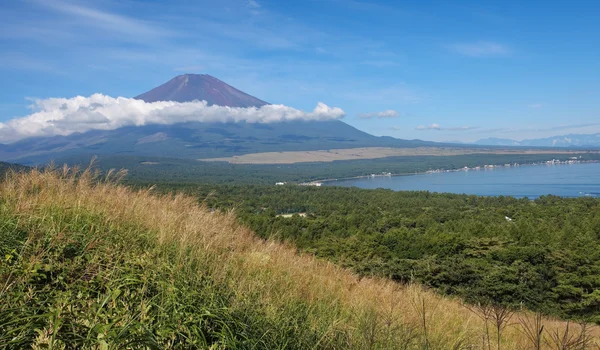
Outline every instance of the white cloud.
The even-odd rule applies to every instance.
[[[472,57],[482,57],[499,56],[503,56],[507,55],[511,53],[511,49],[507,46],[503,44],[492,42],[478,42],[474,43],[461,43],[450,45],[449,48],[454,51],[460,54]]]
[[[528,107],[534,109],[539,109],[543,107],[543,105],[539,103],[531,103],[533,104],[529,104]]]
[[[34,0],[40,5],[45,6],[51,9],[79,19],[87,26],[95,26],[105,31],[109,31],[123,33],[129,36],[135,36],[150,37],[154,38],[163,36],[171,32],[162,28],[158,29],[154,25],[130,17],[118,15],[113,13],[77,4],[66,2],[59,0],[48,1]]]
[[[439,130],[441,129],[439,124],[434,123],[426,126],[418,126],[417,125],[416,130]]]
[[[437,123],[433,123],[425,126],[424,125],[418,126],[417,125],[416,130],[434,130],[455,131],[465,131],[470,130],[477,129],[477,127],[464,126],[456,127],[442,127],[438,124]]]
[[[247,5],[250,9],[251,8],[257,9],[261,7],[261,6],[257,1],[253,0],[247,0]]]
[[[247,0],[246,3],[246,5],[249,9],[251,14],[256,15],[262,14],[261,13],[261,5],[255,0]]]
[[[344,117],[345,113],[341,108],[327,106],[320,101],[312,112],[306,112],[283,105],[266,105],[259,108],[254,107],[244,108],[217,106],[208,106],[206,101],[180,102],[166,101],[150,103],[135,99],[120,97],[115,98],[100,94],[95,94],[89,97],[79,96],[71,98],[52,98],[41,100],[35,100],[34,108],[35,112],[27,116],[0,123],[0,143],[8,143],[31,137],[63,135],[92,130],[111,130],[126,126],[140,126],[150,124],[172,124],[186,122],[229,122],[270,123],[299,120],[336,120]]]
[[[362,113],[358,114],[358,117],[362,119],[367,119],[380,118],[378,119],[387,118],[395,118],[399,116],[399,112],[392,110],[384,110],[386,111],[378,112]]]

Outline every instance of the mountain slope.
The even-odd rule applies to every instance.
[[[514,140],[508,139],[497,138],[493,138],[489,137],[491,138],[481,139],[473,143],[479,145],[498,146],[518,146],[519,142]]]
[[[529,139],[518,141],[507,139],[488,138],[476,141],[475,144],[480,145],[509,146],[520,146],[543,147],[600,147],[600,133],[594,134],[577,134],[559,135],[547,138]]]
[[[161,85],[147,92],[135,97],[135,99],[140,99],[146,102],[166,101],[187,102],[195,100],[205,100],[210,105],[214,105],[236,107],[259,107],[268,104],[268,103],[245,93],[231,86],[216,78],[206,74],[185,74],[180,75]]]
[[[60,159],[77,155],[112,155],[149,156],[192,159],[224,157],[250,153],[276,151],[302,151],[326,149],[383,146],[399,146],[408,147],[435,144],[430,142],[400,140],[389,137],[377,137],[359,130],[339,120],[327,121],[291,121],[271,123],[222,123],[216,122],[206,123],[194,122],[171,124],[155,124],[140,126],[128,126],[113,130],[95,130],[63,136],[46,137],[25,139],[12,144],[0,145],[0,160],[13,161],[31,165],[43,164],[52,159]],[[209,103],[232,107],[259,107],[268,103],[244,93],[209,75],[193,75],[187,74],[178,76],[162,85],[136,97],[147,102],[165,101],[172,100],[182,102],[205,100]]]

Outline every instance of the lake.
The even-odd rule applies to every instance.
[[[460,193],[488,196],[513,196],[518,198],[525,197],[534,198],[549,194],[566,197],[579,197],[583,196],[600,197],[600,163],[581,163],[579,164],[532,165],[524,165],[516,167],[506,167],[487,169],[399,176],[384,176],[334,181],[323,183],[328,186],[338,186],[355,187],[367,189],[384,188],[399,191],[422,191]]]

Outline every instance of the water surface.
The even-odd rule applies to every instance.
[[[580,164],[534,165],[463,171],[400,176],[353,179],[327,182],[323,185],[336,186],[357,187],[367,189],[384,188],[399,191],[422,191],[460,193],[490,196],[508,196],[533,198],[549,194],[566,197],[576,197],[585,196],[600,197],[600,163],[582,163]]]

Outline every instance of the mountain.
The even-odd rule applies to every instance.
[[[8,163],[4,162],[0,162],[0,177],[4,177],[4,176],[7,172],[12,170],[17,172],[26,171],[30,170],[32,168],[18,164]]]
[[[520,142],[513,140],[509,139],[495,138],[485,138],[487,139],[482,139],[475,142],[474,143],[478,145],[500,146],[518,146]]]
[[[206,74],[186,74],[180,75],[161,85],[147,92],[135,97],[135,99],[140,99],[146,102],[166,101],[187,102],[195,100],[203,100],[207,101],[208,105],[214,105],[236,107],[259,107],[268,104],[268,103],[245,93],[235,88],[216,78]]]
[[[406,147],[430,145],[434,143],[417,140],[401,140],[388,137],[377,137],[357,129],[339,120],[327,121],[294,121],[271,123],[249,123],[243,122],[233,123],[213,122],[209,123],[191,122],[166,125],[162,124],[123,127],[115,130],[95,130],[63,136],[31,138],[5,145],[0,145],[0,160],[17,162],[29,165],[43,164],[53,159],[59,160],[75,156],[110,155],[131,156],[148,156],[193,159],[223,157],[259,152],[280,151],[294,151],[381,146],[401,146]],[[209,75],[186,74],[178,76],[159,86],[136,97],[147,102],[166,101],[172,100],[182,102],[205,100],[210,104],[234,107],[259,107],[268,103],[243,92]]]
[[[489,138],[476,141],[475,144],[480,145],[505,146],[520,146],[543,147],[568,147],[591,148],[600,147],[600,133],[594,134],[574,134],[562,135],[545,138],[533,139],[529,139],[518,141],[507,139]]]

